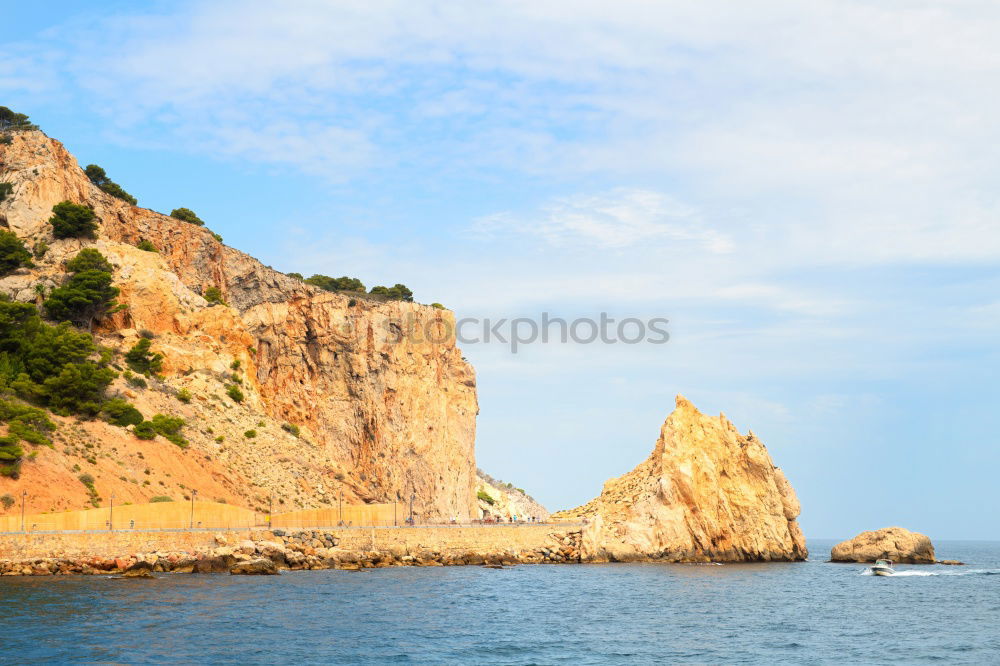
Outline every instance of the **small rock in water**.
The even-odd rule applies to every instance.
[[[276,566],[272,560],[265,558],[259,558],[236,563],[230,570],[230,575],[278,575],[278,571]]]
[[[965,565],[965,563],[957,560],[939,560],[936,564],[944,565],[961,566]]]

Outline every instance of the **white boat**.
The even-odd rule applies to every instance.
[[[893,562],[887,559],[878,559],[871,568],[872,574],[878,576],[889,576],[894,575]]]

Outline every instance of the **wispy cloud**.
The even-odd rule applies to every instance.
[[[579,195],[559,198],[543,205],[538,213],[522,216],[506,211],[476,219],[472,226],[473,232],[487,237],[509,233],[536,236],[554,245],[584,245],[607,249],[625,248],[643,242],[664,242],[692,243],[712,253],[725,253],[732,250],[732,243],[725,235],[707,227],[695,208],[685,205],[664,194],[648,190],[620,188],[610,192],[596,195]]]

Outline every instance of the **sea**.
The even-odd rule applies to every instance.
[[[657,564],[525,565],[499,569],[472,567],[394,568],[369,570],[285,572],[275,577],[163,574],[154,580],[126,580],[107,577],[5,577],[0,580],[0,662],[24,664],[66,662],[232,664],[835,664],[1000,664],[1000,542],[937,542],[938,557],[963,560],[967,566],[898,566],[896,577],[871,577],[864,565],[826,563],[832,541],[809,541],[812,558],[804,563],[700,565]]]

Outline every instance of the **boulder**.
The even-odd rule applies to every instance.
[[[931,564],[935,562],[935,551],[928,536],[897,527],[891,527],[872,531],[863,532],[852,539],[837,544],[831,551],[831,562],[850,562],[869,563],[881,559],[889,559],[899,563],[914,564]]]
[[[227,556],[213,556],[201,558],[196,561],[193,567],[193,572],[201,574],[204,573],[224,573],[230,570],[236,559],[231,554]]]
[[[152,571],[153,565],[144,560],[140,560],[127,568],[123,573],[123,577],[128,578],[154,578]]]
[[[230,570],[230,575],[278,575],[278,570],[275,564],[271,559],[265,558],[258,558],[236,563]]]

